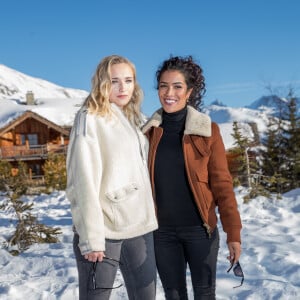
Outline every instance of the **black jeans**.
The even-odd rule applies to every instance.
[[[215,299],[216,279],[216,271],[217,259],[219,248],[219,235],[217,227],[209,238],[205,228],[201,226],[189,226],[185,227],[160,227],[154,234],[154,238],[155,252],[158,271],[164,289],[166,300],[184,300],[188,299],[186,283],[186,271],[188,263],[190,269],[194,295],[194,299],[200,300],[210,300]]]
[[[93,263],[88,261],[81,254],[78,246],[79,238],[78,234],[74,234],[73,246],[77,264],[79,281],[79,300],[106,300],[110,298],[111,291],[110,287],[113,287],[118,267],[120,268],[128,295],[128,299],[133,300],[154,300],[156,293],[156,279],[157,275],[153,242],[153,232],[133,238],[121,240],[112,240],[106,239],[106,247],[105,256],[121,261],[120,264],[113,261],[105,260],[97,265],[96,274],[96,281],[97,289],[93,291],[92,284],[92,279]]]

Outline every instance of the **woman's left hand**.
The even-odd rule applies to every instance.
[[[103,251],[94,251],[89,253],[88,253],[84,255],[85,259],[86,259],[91,262],[95,262],[97,261],[101,262],[103,259],[103,258],[105,255]]]
[[[238,242],[229,242],[228,245],[229,252],[229,256],[227,258],[232,264],[237,263],[239,259],[241,254],[241,244]]]

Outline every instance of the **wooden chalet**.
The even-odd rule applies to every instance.
[[[8,124],[0,128],[0,159],[9,161],[15,168],[20,160],[21,161],[27,164],[32,178],[37,177],[41,177],[43,174],[43,165],[48,157],[49,153],[59,153],[66,154],[67,147],[69,139],[69,134],[70,128],[61,127],[36,113],[32,111],[26,111]]]

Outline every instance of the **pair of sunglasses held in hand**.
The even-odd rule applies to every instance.
[[[239,262],[238,260],[238,262],[231,264],[230,268],[227,271],[228,274],[233,268],[233,272],[235,276],[243,278],[241,280],[241,281],[240,285],[236,286],[233,287],[236,288],[242,286],[244,281],[244,276],[243,271]]]

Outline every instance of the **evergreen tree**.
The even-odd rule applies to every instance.
[[[251,141],[247,138],[242,135],[239,127],[237,122],[233,122],[233,133],[232,135],[235,141],[236,147],[230,150],[231,155],[235,157],[235,170],[230,170],[231,172],[235,171],[240,179],[239,181],[236,176],[233,183],[238,182],[249,187],[249,193],[244,198],[245,203],[258,195],[270,196],[269,194],[263,187],[260,183],[261,177],[259,170],[259,166],[257,158],[258,154],[253,148],[253,146],[257,146],[259,144],[258,133],[254,133],[254,141]],[[253,124],[249,124],[253,130],[258,128]]]
[[[28,180],[28,170],[27,165],[23,162],[18,162],[18,166],[16,170],[16,174],[14,176],[12,172],[13,168],[11,164],[9,162],[5,161],[0,161],[0,190],[9,191],[10,195],[15,199],[26,193]]]
[[[13,175],[11,171],[12,169],[11,164],[5,161],[0,161],[0,169],[1,173],[0,180],[0,189],[6,193],[7,199],[0,207],[2,209],[10,212],[13,211],[15,215],[14,223],[15,225],[15,231],[7,240],[4,244],[11,254],[16,255],[27,249],[34,243],[54,243],[58,242],[57,235],[61,233],[59,228],[52,228],[38,222],[37,218],[31,213],[34,203],[25,203],[22,199],[22,195],[26,194],[28,179],[28,171],[26,166],[23,162],[19,162],[17,172]]]
[[[45,183],[48,188],[53,188],[59,190],[64,190],[66,187],[67,178],[66,173],[66,160],[65,155],[61,154],[50,153],[46,161],[43,168],[44,172],[45,179]]]
[[[284,122],[282,118],[270,117],[267,127],[266,137],[263,141],[265,148],[261,152],[262,162],[261,166],[263,177],[262,184],[267,190],[271,192],[275,192],[281,194],[282,192],[285,180],[282,171],[284,167],[285,154],[283,150],[283,122]]]
[[[290,92],[288,98],[287,108],[288,107],[286,119],[289,121],[287,125],[283,130],[284,134],[283,141],[283,147],[285,150],[284,160],[285,159],[284,169],[282,170],[283,176],[285,179],[284,192],[295,188],[300,187],[298,170],[297,170],[299,163],[300,139],[300,135],[299,118],[297,115],[297,103],[295,97],[294,98],[291,90]]]
[[[8,200],[3,206],[0,206],[0,209],[5,209],[9,211],[14,211],[16,216],[15,225],[15,230],[13,234],[6,240],[5,246],[11,254],[16,255],[28,249],[32,244],[37,243],[55,243],[59,242],[57,235],[61,233],[60,228],[58,227],[50,227],[39,222],[38,221],[36,216],[34,216],[31,212],[35,203],[25,203],[22,199],[22,197],[18,198],[13,197]]]
[[[270,118],[267,131],[266,138],[264,142],[265,149],[262,153],[262,171],[264,175],[264,185],[271,192],[276,192],[280,194],[294,188],[299,187],[299,170],[300,130],[300,123],[299,118],[297,115],[297,103],[296,99],[293,95],[293,91],[290,89],[287,99],[288,102],[280,101],[278,117]]]
[[[234,173],[236,173],[240,183],[243,185],[247,185],[249,187],[251,186],[250,179],[250,168],[248,151],[250,142],[248,138],[242,136],[240,129],[237,122],[233,122],[233,131],[232,138],[233,136],[235,142],[234,143],[235,147],[229,151],[235,158],[235,162],[234,164],[235,168]]]

